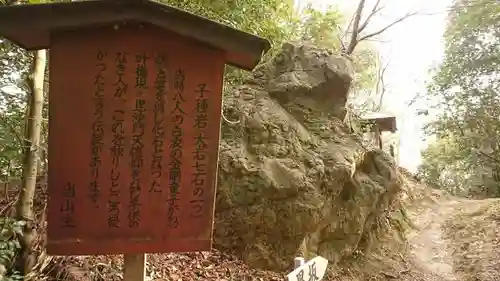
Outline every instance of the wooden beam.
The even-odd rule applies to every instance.
[[[123,276],[123,281],[145,281],[146,271],[146,254],[139,254],[135,255],[124,255],[124,265],[123,269],[124,273]]]

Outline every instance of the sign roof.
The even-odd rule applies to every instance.
[[[0,6],[0,35],[29,50],[50,48],[50,39],[52,31],[63,30],[73,30],[84,27],[104,25],[127,22],[138,22],[152,24],[162,28],[196,40],[209,46],[226,51],[226,63],[247,70],[253,69],[259,62],[263,53],[271,47],[269,41],[259,37],[170,6],[148,0],[90,0],[88,1],[48,3],[40,4],[27,4],[11,6]]]

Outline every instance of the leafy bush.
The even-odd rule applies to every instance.
[[[23,276],[18,272],[11,272],[7,269],[11,269],[15,259],[18,251],[20,249],[19,238],[22,234],[22,230],[25,222],[23,221],[18,221],[12,218],[6,217],[0,217],[0,280],[4,281],[8,281],[23,280]]]

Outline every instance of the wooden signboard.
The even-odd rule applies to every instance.
[[[50,58],[49,185],[48,234],[47,253],[57,255],[129,254],[207,250],[211,249],[222,96],[222,80],[226,53],[174,33],[148,25],[127,24],[119,27],[115,26],[82,29],[77,32],[56,32],[51,35]]]
[[[328,264],[328,260],[320,256],[318,256],[305,263],[306,264],[296,265],[295,269],[287,275],[287,281],[319,281],[323,280],[324,275],[325,275]]]

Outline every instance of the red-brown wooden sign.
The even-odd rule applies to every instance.
[[[127,25],[119,28],[107,27],[55,33],[51,36],[50,57],[49,185],[47,253],[58,255],[85,255],[92,254],[168,252],[207,250],[211,248],[222,95],[222,81],[225,59],[225,53],[164,30],[150,26]]]

